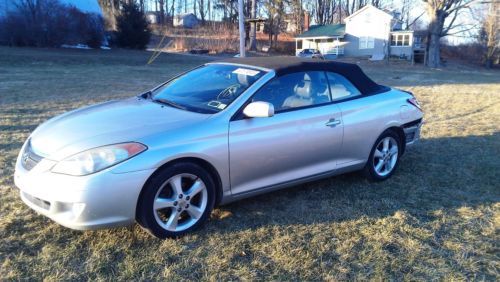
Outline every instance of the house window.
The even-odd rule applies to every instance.
[[[359,40],[359,49],[373,49],[374,47],[374,38],[372,37],[360,37]]]
[[[410,46],[410,34],[392,34],[391,37],[391,46]]]
[[[422,38],[418,36],[413,38],[414,44],[415,47],[417,48],[421,48],[422,46]]]
[[[403,36],[403,46],[408,46],[410,45],[409,41],[410,43],[410,36],[411,35],[407,34]]]
[[[302,40],[297,40],[297,49],[302,49]]]

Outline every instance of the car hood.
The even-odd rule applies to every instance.
[[[74,110],[51,119],[39,126],[32,134],[30,138],[32,149],[36,154],[56,160],[91,148],[105,145],[123,142],[136,141],[140,142],[141,138],[161,132],[166,132],[180,127],[184,127],[207,118],[211,115],[195,113],[158,104],[151,101],[138,98],[132,98],[124,100],[112,101]]]

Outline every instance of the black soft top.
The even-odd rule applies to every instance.
[[[331,71],[342,75],[354,84],[363,95],[367,95],[379,93],[387,91],[387,87],[377,84],[372,80],[362,71],[360,67],[355,64],[345,63],[333,61],[303,58],[279,56],[273,57],[256,57],[234,58],[226,59],[218,62],[247,65],[259,67],[274,70],[277,76],[282,76],[290,73],[306,71]]]

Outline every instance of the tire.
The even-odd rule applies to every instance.
[[[137,213],[137,221],[142,227],[154,236],[162,239],[180,237],[197,229],[207,220],[214,206],[215,200],[215,186],[214,181],[208,172],[200,166],[196,164],[187,162],[182,162],[163,168],[152,176],[144,187],[138,202]]]
[[[391,177],[397,168],[402,151],[402,146],[400,138],[398,134],[391,130],[387,130],[382,133],[373,146],[368,160],[364,169],[364,173],[367,178],[372,181],[382,181]],[[387,148],[385,147],[387,142]]]

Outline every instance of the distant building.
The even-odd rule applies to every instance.
[[[414,41],[414,32],[410,30],[402,30],[402,22],[398,19],[399,14],[382,10],[371,5],[367,5],[345,19],[345,24],[313,26],[308,30],[296,37],[296,51],[297,53],[304,49],[311,48],[318,49],[325,55],[342,55],[355,57],[364,56],[369,56],[375,59],[382,59],[387,56],[396,56],[404,58],[411,59],[413,55],[414,46],[420,48],[420,37],[418,38],[419,42]]]
[[[188,13],[184,14],[181,14],[174,16],[173,23],[174,27],[176,27],[193,28],[199,24],[199,21],[197,17],[192,13]]]
[[[158,24],[160,20],[160,13],[155,11],[149,11],[145,13],[145,15],[146,19],[149,24]]]

